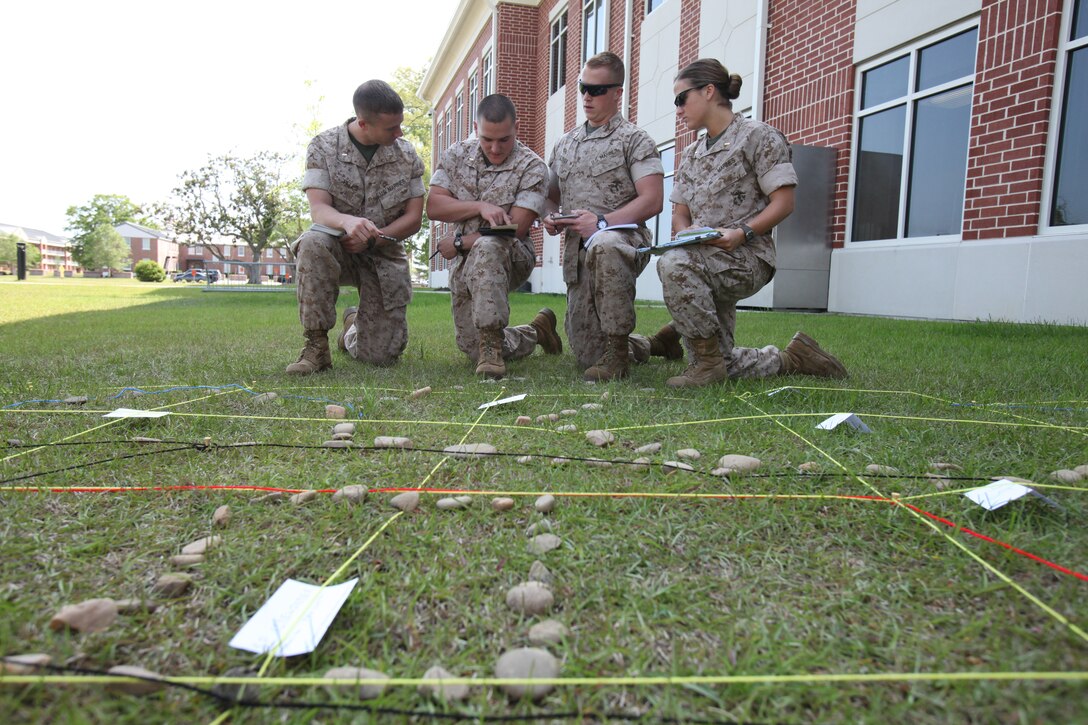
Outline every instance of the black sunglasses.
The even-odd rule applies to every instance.
[[[580,94],[584,94],[588,93],[591,97],[598,97],[604,95],[609,89],[622,87],[623,83],[602,84],[598,85],[594,84],[586,84],[580,81],[579,84],[579,88]]]
[[[676,95],[674,102],[674,107],[681,108],[686,104],[687,95],[692,91],[705,87],[705,86],[693,87],[689,88]]]

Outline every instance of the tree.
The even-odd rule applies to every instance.
[[[105,268],[114,269],[120,269],[128,265],[131,259],[131,251],[129,245],[117,230],[110,224],[101,224],[85,238],[82,253],[82,266],[87,269]]]
[[[0,265],[9,265],[14,269],[17,263],[17,243],[26,242],[26,265],[28,269],[39,266],[41,258],[40,248],[31,242],[28,242],[15,234],[7,233],[0,233]]]
[[[144,259],[134,264],[133,271],[139,281],[150,282],[161,282],[166,279],[166,274],[162,266],[156,260],[148,259]]]
[[[204,167],[179,174],[180,184],[173,190],[171,202],[158,210],[168,226],[188,243],[203,245],[218,259],[225,259],[223,240],[245,243],[252,252],[252,262],[259,262],[263,249],[287,244],[309,225],[308,210],[295,175],[288,172],[289,156],[262,151],[249,159],[228,155],[210,159]],[[253,265],[248,268],[251,283],[259,282],[259,266]]]
[[[110,194],[97,194],[84,206],[70,206],[66,213],[68,219],[67,230],[73,234],[71,241],[71,252],[73,260],[83,267],[89,269],[104,265],[93,264],[86,256],[86,244],[102,225],[112,228],[126,222],[147,223],[143,208],[131,201],[127,196]]]
[[[431,107],[425,100],[419,97],[417,92],[421,85],[426,72],[426,66],[418,69],[403,67],[397,68],[393,73],[393,78],[390,84],[401,97],[404,104],[404,120],[402,126],[404,137],[411,142],[423,160],[425,168],[423,180],[425,188],[429,187],[431,168],[432,128],[430,115]],[[408,241],[411,248],[410,257],[418,264],[429,269],[429,243],[430,227],[428,218],[424,212],[421,230]]]

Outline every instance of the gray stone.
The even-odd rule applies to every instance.
[[[694,471],[694,468],[690,465],[682,462],[674,461],[665,461],[663,464],[663,470],[666,474],[670,474],[674,473],[678,470],[685,471]]]
[[[564,457],[555,457],[551,459],[550,464],[558,466],[562,466],[566,465],[569,461],[569,459]]]
[[[579,412],[575,409],[565,409],[560,411],[559,415],[565,417],[574,416]]]
[[[935,469],[939,471],[951,471],[962,472],[963,468],[957,464],[946,462],[941,462],[937,461],[932,464]]]
[[[374,438],[374,444],[375,448],[413,449],[413,443],[411,439],[406,437],[388,436],[379,436]]]
[[[421,495],[417,492],[411,491],[401,493],[391,498],[389,502],[393,507],[405,512],[409,512],[413,511],[418,507]]]
[[[513,508],[515,504],[514,499],[506,497],[492,498],[491,505],[494,511],[507,511]]]
[[[558,426],[556,430],[561,433],[572,432],[577,432],[577,426],[572,424],[568,425]]]
[[[347,667],[338,667],[328,670],[324,675],[325,679],[343,680],[342,684],[325,686],[329,691],[335,693],[335,688],[347,686],[358,687],[358,698],[364,700],[378,698],[388,686],[381,682],[376,682],[364,684],[360,684],[359,680],[388,680],[389,676],[381,672],[365,668]]]
[[[205,561],[205,556],[201,554],[183,554],[170,557],[170,561],[174,566],[183,567],[187,567],[202,563]]]
[[[1075,467],[1072,469],[1083,477],[1088,478],[1088,464],[1082,464]]]
[[[69,396],[63,400],[63,403],[71,405],[83,405],[88,402],[88,398],[85,396]]]
[[[886,475],[891,476],[898,475],[900,472],[895,467],[878,464],[870,464],[865,467],[865,471],[870,474],[877,475]]]
[[[204,554],[222,543],[221,537],[213,535],[196,540],[182,547],[181,554]]]
[[[212,519],[212,525],[218,527],[226,527],[229,523],[232,517],[232,513],[230,507],[227,505],[222,505],[217,508],[213,514]]]
[[[115,621],[119,613],[115,601],[108,598],[95,598],[71,605],[66,605],[50,619],[50,628],[55,631],[70,629],[83,632],[96,632],[105,630]]]
[[[466,508],[468,504],[458,498],[450,498],[448,497],[439,499],[436,503],[436,507],[441,510],[457,510]]]
[[[334,433],[332,436],[332,440],[337,441],[349,441],[353,440],[353,434],[349,433]]]
[[[540,533],[549,533],[553,531],[552,525],[550,521],[546,519],[543,519],[530,525],[526,530],[526,535],[530,538]]]
[[[582,409],[591,411],[596,410],[603,408],[603,405],[599,403],[586,403],[581,406]]]
[[[106,687],[108,691],[125,694],[136,695],[149,694],[165,688],[164,683],[149,681],[150,679],[161,680],[162,676],[159,674],[141,667],[126,665],[113,666],[107,671],[109,675],[127,676],[141,678],[133,681],[107,683]]]
[[[339,434],[344,434],[353,435],[356,431],[356,424],[352,422],[334,424],[332,431],[334,435]]]
[[[432,392],[432,388],[430,386],[426,386],[412,392],[409,396],[409,400],[416,400],[421,398],[427,395]]]
[[[155,583],[152,588],[155,593],[167,598],[173,598],[181,596],[187,592],[193,585],[193,580],[189,575],[181,573],[170,573],[161,575]]]
[[[285,492],[275,491],[258,497],[255,499],[255,502],[281,502],[286,496]]]
[[[326,405],[325,412],[326,418],[333,419],[345,419],[347,411],[344,406],[329,404],[331,405]]]
[[[515,421],[515,426],[527,426],[532,423],[532,419],[528,416],[518,416]]]
[[[1067,484],[1072,484],[1080,482],[1083,476],[1073,469],[1059,469],[1050,473],[1050,478],[1059,482]]]
[[[537,555],[542,555],[559,547],[562,543],[559,537],[550,533],[534,536],[529,543],[529,548],[531,552]]]
[[[553,575],[543,562],[539,560],[535,560],[531,566],[529,572],[529,580],[540,582],[547,585],[551,585],[554,579]]]
[[[639,468],[649,468],[651,463],[651,459],[644,457],[640,457],[633,460],[632,463],[633,466]]]
[[[651,454],[659,452],[662,448],[662,444],[658,442],[647,444],[635,449],[635,453],[644,454]]]
[[[601,468],[607,468],[612,466],[611,462],[606,460],[595,458],[588,458],[583,461],[587,466]]]
[[[525,455],[517,458],[516,462],[520,464],[527,464],[533,460],[533,456],[529,455]]]
[[[461,701],[467,698],[471,692],[467,684],[441,684],[428,682],[434,680],[446,680],[454,678],[453,674],[441,667],[436,665],[427,670],[421,678],[427,682],[421,683],[417,688],[419,693],[443,701]]]
[[[157,611],[158,605],[150,601],[145,601],[137,599],[126,599],[114,601],[120,615],[129,615],[139,613],[151,613]]]
[[[799,472],[806,475],[810,474],[819,473],[821,468],[819,462],[809,461],[801,463],[798,467]]]
[[[534,503],[534,507],[537,512],[544,513],[548,513],[554,510],[557,502],[555,496],[548,494],[538,497]]]
[[[518,648],[504,653],[496,663],[495,674],[497,678],[522,680],[537,679],[552,679],[558,677],[560,670],[559,662],[555,657],[545,650],[537,648]],[[542,698],[554,689],[553,684],[536,684],[528,685],[519,683],[499,686],[511,700],[518,700],[526,696],[535,701]]]
[[[327,448],[340,449],[345,449],[353,447],[351,440],[333,440],[325,441],[322,445]]]
[[[598,447],[606,447],[615,441],[615,436],[611,432],[603,430],[591,430],[585,434],[588,441],[592,444]]]
[[[0,673],[14,675],[21,675],[34,674],[40,667],[50,664],[52,660],[50,655],[43,653],[29,653],[18,655],[8,655],[0,659]]]
[[[698,460],[701,458],[701,454],[698,450],[691,448],[677,450],[676,454],[678,458],[689,460]]]
[[[528,635],[531,644],[541,646],[545,646],[558,644],[569,636],[569,629],[560,622],[556,620],[549,619],[533,625],[530,629]]]
[[[162,439],[150,437],[137,436],[133,438],[133,442],[144,443],[161,443]],[[21,442],[18,443],[21,445]]]
[[[459,444],[446,447],[444,452],[458,458],[469,458],[475,456],[483,456],[497,454],[497,448],[490,444],[484,443],[476,443],[474,444]]]
[[[761,466],[761,461],[757,458],[749,456],[736,454],[729,454],[721,457],[718,462],[718,468],[722,468],[726,469],[731,473],[741,474],[751,472],[757,469]]]
[[[254,402],[261,403],[271,402],[279,397],[277,393],[273,392],[267,392],[256,395],[253,399]]]
[[[299,505],[303,505],[313,500],[318,496],[318,492],[314,490],[306,490],[308,491],[303,491],[290,496],[289,501],[294,504]]]
[[[529,581],[511,588],[506,595],[506,603],[509,608],[519,613],[532,616],[549,612],[554,605],[554,595],[546,585],[538,581]]]
[[[349,485],[335,492],[332,497],[334,501],[350,504],[356,504],[365,502],[369,491],[368,487],[361,485]]]

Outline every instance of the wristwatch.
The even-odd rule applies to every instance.
[[[463,240],[461,232],[456,232],[454,238],[453,245],[455,249],[458,253],[464,253],[464,247]]]
[[[757,236],[753,229],[746,224],[742,222],[737,226],[743,231],[745,238],[745,242],[750,242]]]
[[[602,230],[608,227],[608,223],[605,219],[604,215],[598,214],[597,217],[597,229]]]

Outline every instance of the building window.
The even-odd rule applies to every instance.
[[[567,11],[565,8],[551,25],[550,66],[550,75],[549,94],[553,94],[565,86],[567,26]]]
[[[224,262],[222,266],[223,266],[223,274],[224,276],[230,274],[231,269],[231,265],[228,263]]]
[[[653,233],[653,244],[657,245],[672,239],[672,204],[669,200],[673,189],[675,170],[675,141],[660,149],[661,160],[664,170],[664,193],[663,198],[664,202],[662,212],[648,222],[649,227]]]
[[[606,22],[607,15],[606,6],[606,0],[584,0],[582,21],[583,42],[582,47],[582,64],[594,55],[607,49]]]
[[[960,234],[962,224],[971,108],[978,29],[974,27],[941,40],[918,45],[908,53],[861,71],[851,241],[864,241]]]
[[[1077,142],[1088,122],[1088,0],[1070,0],[1071,17],[1069,32],[1062,46],[1064,68],[1059,129],[1057,139],[1053,186],[1049,222],[1050,226],[1088,225],[1088,150],[1083,141]]]
[[[469,125],[471,127],[474,120],[478,104],[478,96],[477,77],[476,70],[472,69],[468,79],[468,103]]]
[[[455,140],[460,140],[465,137],[464,122],[464,110],[463,93],[459,91],[456,96],[456,125]]]
[[[646,14],[648,15],[652,12],[659,7],[664,4],[665,0],[646,0]]]
[[[452,145],[455,141],[452,131],[452,118],[451,109],[447,108],[444,114],[444,125],[445,149]]]
[[[481,63],[482,73],[482,95],[485,97],[493,93],[493,60],[492,53],[490,50],[483,55]]]
[[[141,247],[142,251],[149,252],[151,248],[151,238],[141,238]]]

